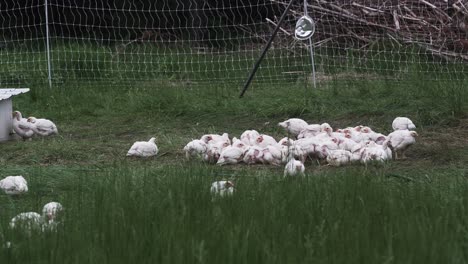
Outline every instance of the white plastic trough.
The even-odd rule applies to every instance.
[[[12,110],[13,112],[12,105],[12,97],[24,93],[29,92],[29,88],[13,89],[15,88],[10,88],[6,89],[0,89],[0,142],[5,141],[12,139]]]

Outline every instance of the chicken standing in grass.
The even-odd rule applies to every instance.
[[[409,147],[415,143],[416,141],[416,137],[418,136],[417,132],[413,131],[405,130],[396,130],[388,135],[389,147],[393,150],[395,159],[404,159],[406,158],[405,153]]]
[[[156,156],[158,152],[158,148],[154,141],[156,140],[153,136],[149,141],[145,142],[146,141],[138,141],[133,144],[129,150],[127,154],[127,156],[147,157]]]
[[[21,112],[17,111],[16,111],[12,113],[13,119],[13,129],[18,136],[19,136],[24,140],[31,138],[34,134],[34,131],[31,123],[27,122],[27,119],[23,118]]]
[[[58,134],[58,130],[55,124],[51,121],[47,119],[38,119],[34,117],[28,117],[27,122],[31,124],[31,127],[34,132],[35,133],[41,136],[47,136],[55,134]]]
[[[28,187],[27,182],[24,178],[23,176],[8,176],[0,181],[0,189],[2,189],[6,194],[13,195],[17,195],[25,193],[28,191]]]

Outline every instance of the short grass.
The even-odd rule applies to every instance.
[[[12,241],[11,249],[0,248],[0,263],[357,263],[466,263],[468,259],[467,165],[468,157],[468,93],[465,81],[443,82],[426,81],[418,75],[401,82],[375,80],[322,81],[316,90],[304,86],[304,80],[284,85],[267,85],[254,84],[243,99],[238,98],[239,88],[229,85],[217,87],[188,86],[171,80],[136,82],[131,85],[102,85],[97,87],[84,82],[69,82],[52,90],[43,85],[31,87],[31,92],[15,98],[14,107],[27,116],[47,117],[57,123],[60,136],[23,142],[19,140],[0,144],[0,176],[24,175],[30,183],[30,193],[15,199],[0,193],[0,242]],[[252,129],[280,138],[287,135],[275,125],[286,118],[299,117],[313,123],[328,122],[334,127],[364,124],[384,133],[390,132],[392,119],[397,116],[408,116],[416,123],[420,136],[416,145],[408,151],[408,159],[377,165],[332,168],[308,161],[305,179],[282,179],[282,167],[241,165],[222,167],[184,159],[182,148],[187,142],[204,134],[226,132],[238,137],[243,130]],[[8,229],[8,221],[16,214],[26,211],[39,211],[45,203],[53,200],[61,202],[66,208],[62,222],[56,233],[36,234],[28,237]],[[155,135],[161,152],[156,158],[142,159],[126,158],[125,153],[135,140],[147,140]],[[237,192],[232,198],[213,200],[209,192],[211,181],[229,179],[236,181]]]

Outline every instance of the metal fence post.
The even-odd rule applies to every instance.
[[[49,28],[48,9],[48,0],[44,0],[45,16],[46,22],[45,20],[46,34],[46,47],[47,57],[48,75],[48,79],[49,87],[52,88],[52,76],[51,67],[50,48],[50,41]]]
[[[316,81],[316,77],[315,66],[314,57],[313,44],[312,37],[310,37],[309,40],[310,52],[312,68],[312,73],[313,85],[315,89],[317,88]],[[308,13],[307,0],[304,0],[304,13],[307,17]]]

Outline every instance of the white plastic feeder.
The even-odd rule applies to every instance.
[[[12,117],[12,100],[13,96],[28,92],[29,92],[30,88],[24,88],[18,89],[10,88],[8,89],[0,89],[0,142],[8,140],[12,138],[12,124],[13,126]]]

